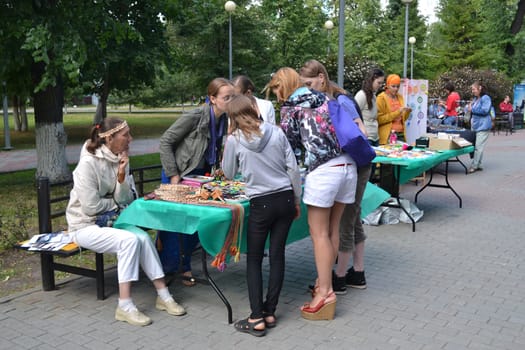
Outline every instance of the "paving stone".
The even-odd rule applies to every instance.
[[[523,232],[523,208],[518,204],[525,195],[525,158],[520,155],[525,146],[525,129],[510,136],[491,136],[484,155],[485,170],[466,176],[460,167],[451,167],[449,181],[463,198],[463,208],[458,208],[458,200],[448,190],[427,188],[418,199],[417,207],[426,212],[413,233],[409,224],[365,226],[366,236],[365,266],[368,288],[364,290],[349,289],[348,295],[338,296],[336,318],[332,321],[305,321],[300,316],[299,307],[310,298],[306,287],[316,279],[311,240],[306,239],[288,246],[285,281],[277,311],[278,326],[261,339],[237,332],[227,321],[226,308],[210,286],[200,283],[191,288],[183,287],[177,279],[170,286],[170,291],[189,311],[184,317],[174,317],[154,309],[155,290],[143,275],[139,282],[133,284],[133,297],[139,307],[154,320],[153,324],[146,327],[136,327],[113,319],[117,300],[116,271],[110,271],[107,280],[110,292],[106,300],[96,301],[94,280],[87,278],[74,278],[60,285],[58,291],[46,292],[36,289],[0,300],[0,349],[141,349],[162,348],[207,349],[246,348],[269,349],[353,349],[432,350],[525,349],[525,262]],[[232,306],[234,320],[246,317],[250,312],[245,272],[246,256],[242,254],[240,263],[230,263],[223,273],[210,268],[210,272]],[[409,183],[401,188],[402,196],[411,200],[421,187]],[[194,254],[194,275],[201,275],[200,254]],[[268,262],[265,258],[263,271],[267,280]],[[463,158],[468,163],[468,155]]]

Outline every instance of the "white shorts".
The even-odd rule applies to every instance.
[[[347,204],[354,203],[355,197],[357,178],[357,171],[354,161],[347,155],[345,154],[331,160],[315,169],[306,176],[303,193],[303,202],[308,205],[325,208],[333,207],[334,202],[338,202]]]

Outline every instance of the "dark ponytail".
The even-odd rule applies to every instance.
[[[114,128],[125,121],[121,119],[113,117],[109,117],[105,119],[100,123],[93,125],[90,134],[90,138],[87,147],[88,153],[95,154],[96,149],[100,148],[106,142],[105,138],[98,137],[100,136],[98,135]]]

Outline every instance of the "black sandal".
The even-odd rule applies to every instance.
[[[259,337],[264,336],[266,333],[266,329],[264,329],[260,330],[255,328],[257,326],[261,324],[265,324],[264,318],[260,320],[253,322],[249,322],[249,318],[245,318],[247,319],[240,320],[236,322],[235,322],[234,326],[237,331],[244,333],[248,333],[254,336]]]
[[[263,316],[265,323],[266,327],[269,328],[275,328],[277,324],[277,320],[274,314],[263,312]],[[267,321],[268,316],[269,317],[273,317],[274,321],[271,322]]]
[[[186,275],[183,273],[182,275],[181,273],[182,284],[187,287],[191,287],[196,285],[196,281],[194,277],[191,275]]]

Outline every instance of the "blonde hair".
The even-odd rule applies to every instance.
[[[272,78],[266,87],[267,89],[267,93],[273,89],[278,90],[276,94],[279,102],[283,102],[287,100],[297,88],[301,87],[303,84],[301,83],[299,74],[292,68],[288,67],[283,67],[273,74]]]
[[[249,141],[253,135],[261,136],[262,134],[259,128],[261,122],[259,118],[258,113],[254,106],[255,102],[254,98],[238,94],[240,95],[234,95],[227,106],[227,114],[229,118],[229,133],[233,134],[235,131],[239,130]]]

